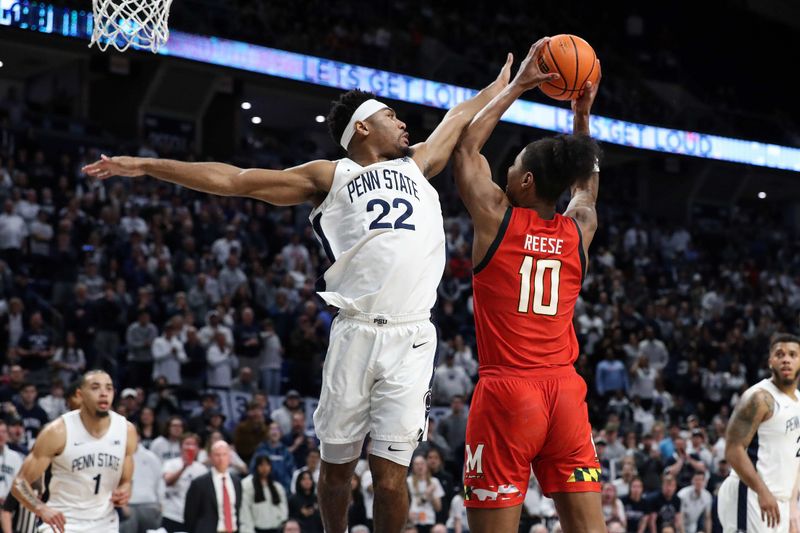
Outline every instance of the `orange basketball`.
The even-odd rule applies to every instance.
[[[577,36],[568,34],[560,34],[552,37],[545,47],[539,65],[541,71],[547,73],[555,72],[560,74],[560,78],[551,82],[546,82],[540,85],[540,89],[547,95],[557,100],[569,100],[577,98],[588,80],[595,84],[599,74],[599,70],[596,65],[596,55],[592,47],[583,39]]]

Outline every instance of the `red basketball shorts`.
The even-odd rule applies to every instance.
[[[592,438],[585,399],[587,390],[585,382],[571,367],[545,378],[480,378],[470,408],[467,428],[465,458],[465,506],[469,508],[495,508],[516,506],[524,502],[532,467],[544,495],[561,492],[600,492],[600,468]]]

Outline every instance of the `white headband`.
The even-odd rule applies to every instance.
[[[369,99],[362,103],[354,112],[349,122],[343,132],[340,142],[341,146],[346,150],[355,133],[355,123],[361,121],[365,120],[378,111],[389,106],[374,99]]]

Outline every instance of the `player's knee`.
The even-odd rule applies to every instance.
[[[398,501],[407,493],[407,487],[405,479],[399,480],[393,477],[386,477],[388,478],[373,481],[373,486],[376,498],[379,498],[383,500],[388,500],[393,502]]]

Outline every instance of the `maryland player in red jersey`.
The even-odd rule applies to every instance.
[[[600,467],[593,444],[585,399],[587,386],[572,366],[578,356],[578,345],[572,320],[585,269],[588,249],[597,227],[596,205],[600,147],[589,136],[589,113],[598,89],[590,84],[572,106],[574,113],[573,134],[545,138],[525,146],[508,170],[508,186],[504,192],[493,182],[489,165],[480,151],[503,114],[522,93],[557,75],[543,73],[537,68],[547,37],[533,45],[513,81],[478,114],[463,135],[455,152],[454,169],[459,192],[473,220],[474,306],[480,368],[480,378],[474,394],[467,427],[465,462],[465,504],[472,533],[516,532],[532,466],[544,493],[553,498],[565,533],[605,531],[598,482]],[[573,198],[563,215],[556,212],[556,201],[570,187]]]

